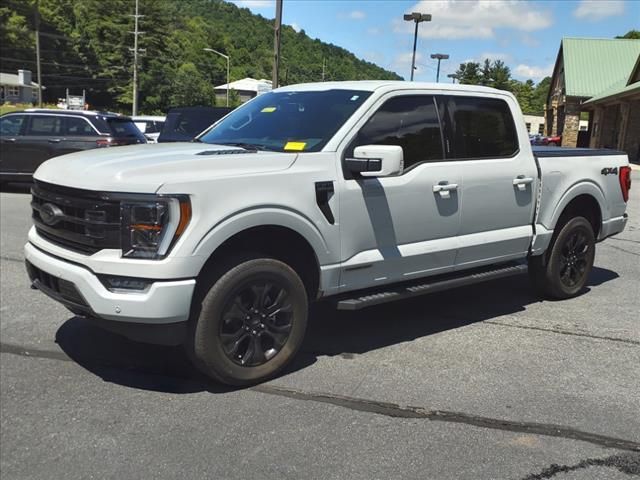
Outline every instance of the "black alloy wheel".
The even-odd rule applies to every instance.
[[[293,317],[292,308],[286,288],[282,283],[272,280],[261,280],[257,279],[240,286],[224,309],[220,326],[220,338],[222,342],[224,351],[228,358],[238,365],[252,367],[264,364],[273,358],[287,342],[293,325]]]
[[[294,358],[302,343],[306,330],[308,314],[308,301],[306,288],[297,272],[284,262],[256,254],[241,254],[227,258],[199,280],[200,286],[194,297],[187,352],[197,368],[211,378],[230,385],[245,386],[265,381],[278,373]]]
[[[583,230],[575,230],[566,239],[561,248],[561,252],[559,258],[559,273],[561,282],[568,288],[572,288],[583,282],[585,276],[589,268],[588,256],[590,247],[587,235]]]

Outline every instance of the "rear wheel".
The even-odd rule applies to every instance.
[[[200,305],[194,311],[191,353],[195,364],[205,374],[226,384],[241,386],[261,382],[278,373],[296,354],[303,340],[307,323],[308,305],[305,287],[296,272],[283,262],[269,258],[246,258],[232,263],[231,267],[222,274],[209,280],[210,288],[204,293]]]
[[[591,224],[585,217],[575,217],[562,224],[553,239],[548,251],[545,255],[530,258],[529,265],[529,270],[532,280],[538,291],[551,298],[562,299],[570,298],[579,294],[585,286],[592,268],[595,256],[595,238]]]

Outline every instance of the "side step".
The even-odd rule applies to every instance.
[[[405,299],[440,291],[526,273],[528,268],[526,264],[512,262],[498,266],[494,265],[487,267],[437,276],[431,279],[424,280],[420,283],[396,285],[391,285],[386,289],[378,289],[374,291],[368,291],[365,295],[353,298],[347,298],[337,301],[337,310],[356,310],[388,302]]]

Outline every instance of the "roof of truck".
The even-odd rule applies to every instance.
[[[438,83],[403,81],[372,80],[364,80],[360,81],[321,82],[311,83],[306,83],[290,85],[278,88],[277,91],[318,91],[336,89],[368,91],[374,91],[383,88],[389,88],[403,90],[416,90],[414,89],[453,91],[482,92],[491,93],[508,94],[508,92],[484,86],[446,83]]]

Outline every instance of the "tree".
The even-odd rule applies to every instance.
[[[617,36],[614,38],[619,39],[640,39],[640,31],[638,30],[632,29],[622,36]]]
[[[185,63],[178,68],[171,82],[172,91],[170,95],[170,101],[173,106],[196,106],[201,105],[210,106],[215,104],[214,93],[213,87],[204,77],[193,63]]]
[[[461,84],[467,84],[476,85],[480,83],[481,76],[480,73],[480,64],[475,62],[468,62],[466,63],[462,63],[458,69],[455,73],[456,77]]]

